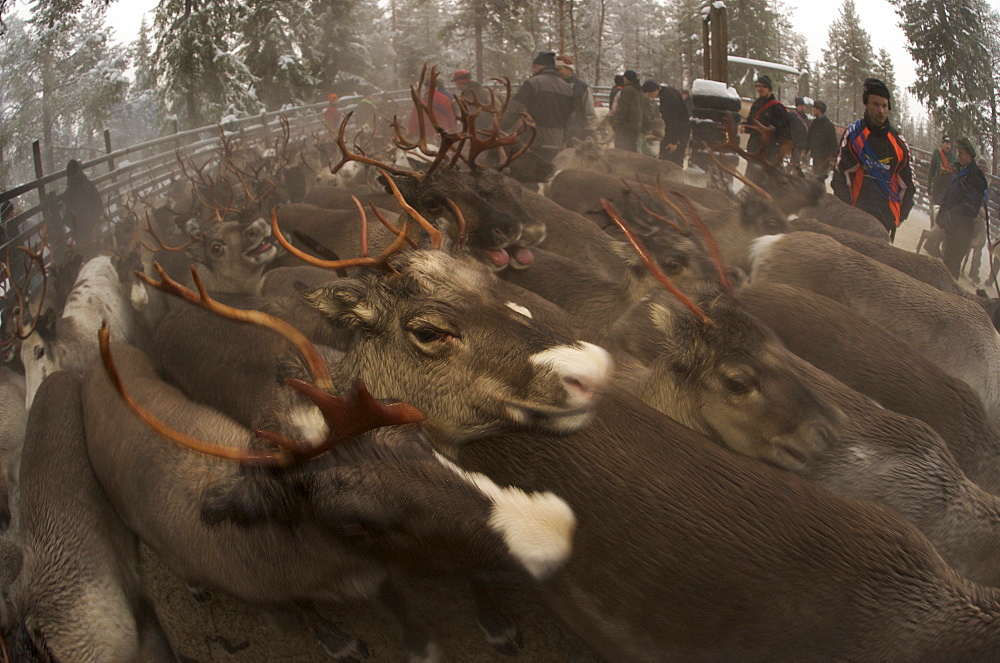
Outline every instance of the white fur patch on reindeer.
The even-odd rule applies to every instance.
[[[509,301],[504,304],[512,310],[530,319],[534,317],[531,312],[528,308],[511,301]]]
[[[534,578],[541,580],[549,576],[565,563],[572,552],[572,538],[576,528],[576,518],[570,506],[561,498],[550,492],[530,493],[516,487],[501,487],[484,474],[465,471],[435,451],[437,458],[441,464],[474,486],[493,503],[489,526],[503,537],[511,555],[520,562]]]
[[[768,235],[759,237],[752,240],[749,245],[748,254],[750,265],[750,279],[752,282],[759,262],[766,259],[774,245],[787,235],[782,234],[776,235]]]
[[[327,423],[319,409],[312,405],[301,405],[294,408],[290,415],[290,422],[298,429],[300,438],[317,446],[326,440],[330,431]]]

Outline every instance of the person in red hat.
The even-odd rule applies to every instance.
[[[324,122],[329,131],[333,133],[338,133],[341,122],[341,113],[337,105],[339,97],[334,92],[328,95],[329,106],[324,111]]]
[[[470,114],[474,114],[479,106],[489,106],[491,102],[489,91],[482,85],[473,79],[471,72],[465,69],[460,69],[454,72],[452,79],[457,89],[456,100],[456,118],[460,113],[458,108],[459,100],[465,103]],[[477,115],[475,122],[475,128],[480,137],[491,131],[494,120],[494,114],[484,110]],[[482,154],[477,161],[480,165],[494,165],[499,162],[496,150],[491,150],[486,153]]]

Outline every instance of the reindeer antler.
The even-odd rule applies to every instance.
[[[710,230],[697,213],[691,200],[685,195],[673,190],[670,193],[676,196],[687,206],[696,226],[699,230],[705,240],[717,271],[718,277],[723,288],[727,291],[732,291],[732,285],[725,271],[720,252],[718,248],[718,244]]]
[[[716,156],[706,141],[701,141],[710,157],[719,169],[735,177],[760,195],[762,199],[769,202],[773,202],[773,198],[768,192],[736,170],[728,167]]]
[[[651,256],[639,237],[616,211],[610,201],[602,198],[600,203],[609,216],[618,226],[632,245],[638,255],[652,275],[672,294],[693,313],[702,323],[713,324],[711,319],[693,302],[676,287],[670,279],[659,267]]]
[[[337,145],[341,152],[341,160],[334,166],[330,169],[332,174],[336,174],[345,165],[351,161],[372,165],[397,175],[413,175],[413,173],[408,171],[398,169],[377,160],[368,157],[359,151],[354,153],[347,147],[344,136],[347,124],[355,111],[351,111],[346,114],[341,123],[337,137]]]
[[[99,332],[99,342],[104,363],[110,378],[130,409],[157,431],[179,444],[206,454],[250,464],[285,466],[312,458],[329,450],[347,438],[378,427],[423,421],[427,418],[412,405],[405,403],[383,405],[374,399],[359,379],[354,390],[342,398],[327,393],[333,386],[329,371],[318,350],[301,332],[283,321],[260,311],[235,309],[211,299],[200,280],[196,269],[192,267],[192,273],[198,290],[197,294],[170,278],[158,263],[153,263],[161,277],[159,282],[136,271],[137,276],[150,285],[229,319],[260,325],[277,332],[294,346],[303,357],[313,380],[313,384],[289,378],[286,383],[309,398],[321,411],[330,431],[326,440],[318,445],[291,439],[273,432],[257,430],[256,434],[278,446],[273,450],[223,447],[173,429],[134,400],[127,392],[111,357],[109,340],[110,332],[105,322]]]
[[[16,322],[15,329],[11,337],[7,339],[0,339],[0,347],[6,348],[18,340],[25,340],[35,331],[38,319],[41,315],[47,291],[47,272],[43,256],[47,247],[47,225],[41,230],[39,249],[34,250],[26,246],[18,246],[17,249],[25,254],[26,265],[21,284],[15,283],[8,256],[8,262],[0,263],[16,299]],[[27,307],[27,292],[32,282],[32,265],[36,265],[42,274],[42,287],[38,302],[37,311],[32,320],[31,328],[25,333],[25,311]]]

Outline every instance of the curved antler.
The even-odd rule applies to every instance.
[[[105,321],[99,331],[99,345],[105,368],[113,385],[125,401],[127,407],[154,430],[178,444],[204,454],[252,465],[262,465],[282,467],[308,460],[324,453],[347,439],[375,428],[424,421],[427,417],[415,407],[407,403],[383,404],[374,399],[361,380],[356,380],[354,387],[343,397],[333,396],[312,384],[289,378],[285,383],[304,394],[319,408],[330,431],[326,439],[320,445],[313,445],[269,431],[255,430],[255,434],[275,445],[276,449],[265,449],[225,446],[206,441],[171,427],[135,400],[127,391],[110,352],[110,331]]]
[[[701,141],[710,157],[718,168],[738,179],[757,193],[766,201],[773,202],[773,198],[768,192],[758,185],[750,180],[744,175],[735,170],[728,167],[718,158],[710,147],[706,141]]]
[[[705,240],[716,268],[718,277],[723,288],[727,291],[732,291],[732,284],[726,274],[717,243],[712,233],[697,213],[692,202],[687,196],[671,189],[670,193],[678,197],[688,208],[695,223]]]
[[[37,251],[25,246],[15,247],[25,254],[27,263],[21,285],[16,284],[9,263],[0,263],[17,301],[15,330],[10,338],[0,340],[0,347],[6,348],[18,340],[25,340],[33,334],[37,326],[37,322],[42,313],[47,291],[47,272],[43,256],[47,247],[47,225],[41,231],[39,247]],[[32,319],[31,329],[24,332],[25,322],[24,314],[27,307],[26,294],[32,279],[32,265],[37,265],[42,275],[42,287],[38,302],[37,312]]]
[[[342,120],[337,137],[337,145],[341,152],[341,160],[334,166],[332,166],[330,170],[332,174],[336,174],[345,165],[351,161],[372,165],[397,175],[406,175],[413,176],[412,172],[394,168],[388,164],[366,156],[363,153],[350,151],[347,147],[344,136],[346,127],[354,112],[355,111],[349,111]]]
[[[651,274],[672,294],[693,313],[702,323],[713,324],[712,320],[693,302],[676,287],[667,275],[663,273],[640,239],[617,212],[609,201],[602,198],[601,203],[604,209],[625,235]]]

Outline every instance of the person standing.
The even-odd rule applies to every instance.
[[[944,194],[938,216],[938,223],[944,231],[942,250],[943,261],[955,278],[959,278],[962,260],[970,249],[974,228],[974,223],[986,198],[987,181],[983,172],[975,162],[976,152],[971,140],[966,137],[960,137],[957,142],[957,171],[951,178]]]
[[[744,132],[749,133],[747,150],[751,153],[762,152],[761,156],[772,164],[779,164],[791,147],[788,112],[782,103],[776,99],[773,93],[773,84],[770,76],[762,75],[754,82],[758,97],[750,107]],[[747,167],[747,178],[757,182],[761,177],[763,170],[761,165],[751,161]],[[775,131],[765,146],[763,137],[760,131],[753,128],[757,122]]]
[[[684,159],[691,133],[690,111],[683,93],[675,88],[665,85],[660,88],[658,96],[659,104],[659,112],[664,124],[664,135],[660,145],[659,158],[663,160],[669,160],[683,167]]]
[[[479,82],[474,80],[470,71],[465,69],[460,69],[454,72],[452,80],[456,87],[457,92],[455,96],[456,102],[460,100],[466,104],[470,113],[475,113],[477,108],[488,107],[491,102],[490,94]],[[489,131],[493,123],[493,113],[484,111],[478,114],[475,121],[475,128],[478,132]]]
[[[813,101],[812,111],[814,118],[809,128],[807,151],[812,161],[813,174],[819,182],[825,183],[828,176],[835,163],[837,154],[838,144],[835,127],[830,119],[826,116],[827,107],[826,103],[820,100]]]
[[[833,191],[840,199],[873,215],[884,225],[892,242],[897,228],[907,217],[913,206],[914,192],[910,154],[905,139],[888,123],[891,104],[890,94],[886,85],[878,79],[868,78],[863,85],[864,116],[851,124],[845,132],[832,182]]]
[[[455,125],[455,115],[450,98],[442,92],[440,87],[435,82],[435,87],[431,95],[431,105],[437,125],[447,131],[453,130]],[[419,112],[414,105],[410,115],[407,130],[408,137],[412,140],[417,140],[420,135],[421,125],[423,125],[424,136],[429,139],[437,139],[437,130],[426,113]],[[422,88],[417,91],[422,103],[426,103],[428,93]]]
[[[596,113],[592,91],[589,85],[576,75],[575,63],[569,55],[561,55],[556,58],[556,67],[563,79],[573,86],[573,108],[566,126],[565,146],[570,147],[576,141],[582,141],[591,137],[596,129]]]
[[[804,161],[803,154],[808,148],[808,141],[810,122],[805,113],[806,108],[804,98],[800,97],[796,97],[794,101],[794,108],[788,111],[789,119],[790,137],[792,144],[791,161],[793,165],[800,165]]]
[[[613,79],[614,84],[609,93],[609,101],[608,105],[609,111],[609,115],[613,114],[616,108],[616,102],[617,98],[624,86],[624,75],[615,75]]]
[[[648,79],[641,85],[641,90],[646,98],[643,108],[643,117],[641,127],[640,152],[646,156],[657,157],[659,152],[660,144],[664,135],[664,123],[658,112],[658,100],[661,86],[652,79]]]
[[[941,140],[939,148],[932,153],[926,184],[930,202],[930,214],[932,227],[935,223],[936,209],[939,205],[949,178],[947,174],[956,172],[954,167],[956,156],[952,148],[951,139],[945,134]],[[946,175],[938,182],[938,177],[943,171]]]
[[[641,132],[644,113],[644,106],[647,100],[642,93],[637,72],[628,69],[624,74],[625,83],[618,99],[618,104],[612,120],[612,127],[615,133],[614,144],[615,148],[634,152],[638,152],[638,143]]]
[[[549,164],[565,143],[566,126],[573,109],[573,86],[564,80],[557,71],[554,52],[539,52],[532,62],[533,74],[519,88],[510,101],[502,122],[502,129],[511,130],[517,122],[523,110],[531,116],[536,126],[536,134],[529,151]]]
[[[328,95],[328,105],[323,114],[324,123],[330,133],[337,134],[342,120],[341,113],[337,105],[339,97],[335,92]]]

